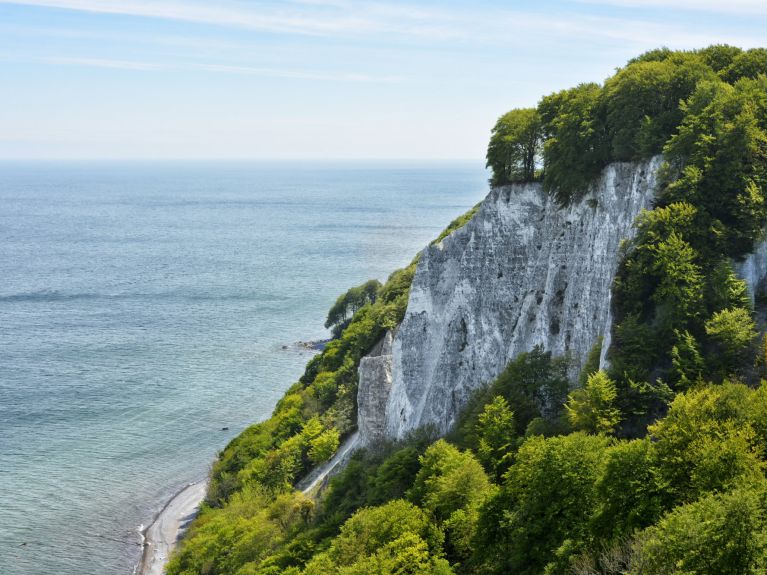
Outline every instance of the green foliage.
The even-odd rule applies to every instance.
[[[570,393],[566,406],[569,421],[575,430],[604,434],[611,433],[620,420],[620,411],[614,406],[617,395],[615,382],[610,379],[605,371],[599,371],[588,377],[585,387],[574,391]]]
[[[654,261],[652,271],[659,281],[653,294],[653,299],[663,332],[667,332],[678,326],[683,326],[700,315],[703,302],[703,278],[700,267],[696,262],[697,255],[695,251],[676,231],[672,231],[667,239],[649,247]]]
[[[576,433],[568,436],[550,438],[532,437],[522,445],[499,493],[488,502],[481,516],[475,549],[483,573],[513,573],[521,575],[536,575],[542,573],[565,573],[569,556],[581,549],[588,535],[589,518],[595,506],[595,486],[608,444],[607,438]]]
[[[673,170],[697,176],[682,178],[682,183],[669,188],[667,194],[672,199],[684,196],[710,218],[700,229],[711,228],[721,235],[721,248],[727,256],[734,257],[749,251],[755,239],[759,239],[766,214],[762,187],[767,169],[767,136],[764,131],[767,126],[767,78],[762,77],[755,80],[741,80],[733,86],[720,82],[703,82],[683,106],[685,116],[676,134],[670,139],[664,149]]]
[[[411,533],[407,533],[383,546],[372,555],[367,556],[348,566],[339,568],[338,573],[342,575],[367,575],[373,573],[384,575],[451,575],[453,572],[446,560],[430,555],[427,543],[417,536]],[[323,575],[329,572],[329,566],[323,564],[316,573],[319,575]],[[307,569],[307,575],[313,572],[310,565]]]
[[[656,363],[657,352],[653,348],[669,348],[674,339],[674,330],[682,330],[702,314],[704,289],[703,276],[697,253],[686,239],[695,237],[698,213],[695,207],[683,202],[678,202],[640,214],[636,224],[638,231],[634,245],[622,262],[615,282],[614,291],[618,316],[617,340],[613,355],[622,355],[615,363],[627,376],[636,380],[647,379],[649,368]],[[638,342],[633,336],[641,334]]]
[[[476,426],[476,435],[478,440],[477,451],[477,456],[486,469],[490,470],[496,478],[500,478],[511,463],[511,457],[515,446],[516,432],[513,413],[509,407],[508,402],[501,396],[496,396],[490,403],[486,404],[479,416]]]
[[[728,45],[713,45],[698,51],[704,62],[715,72],[719,73],[728,68],[736,57],[744,51],[740,48]]]
[[[533,108],[515,109],[501,116],[493,128],[487,152],[487,167],[492,168],[493,173],[492,182],[495,186],[513,182],[532,181],[536,175],[536,168],[540,161],[542,142],[542,132],[541,121],[537,110]]]
[[[652,372],[666,374],[674,385],[684,388],[700,377],[701,357],[716,381],[754,362],[747,357],[753,354],[750,300],[745,284],[734,275],[729,259],[751,250],[754,242],[761,237],[767,214],[762,186],[767,180],[767,78],[741,79],[733,85],[711,80],[701,81],[680,109],[684,114],[677,131],[664,147],[669,162],[662,173],[665,183],[660,206],[638,218],[638,233],[621,264],[614,290],[617,320],[612,373],[617,378],[647,380]],[[735,50],[714,48],[707,57],[736,60],[741,57]]]
[[[620,161],[642,159],[660,152],[682,118],[680,103],[691,95],[699,81],[706,79],[715,79],[715,74],[698,55],[687,53],[673,53],[661,60],[648,60],[631,63],[606,81],[602,95],[611,136],[612,158]]]
[[[501,396],[514,411],[514,420],[517,435],[524,435],[529,424],[537,418],[542,418],[553,430],[557,427],[556,422],[563,414],[563,404],[567,396],[568,384],[567,366],[569,362],[564,358],[552,358],[550,352],[546,352],[537,345],[531,352],[521,354],[512,360],[492,384],[480,392],[475,394],[461,415],[458,425],[458,441],[463,445],[478,449],[479,441],[477,434],[479,417],[488,402],[497,396]]]
[[[344,294],[339,297],[329,311],[325,323],[325,328],[333,328],[334,337],[339,337],[341,333],[355,313],[365,305],[375,303],[378,293],[382,286],[378,280],[372,279],[359,286],[351,288]]]
[[[342,472],[331,479],[320,510],[320,520],[324,527],[332,532],[347,518],[358,509],[367,506],[379,505],[393,499],[401,499],[412,486],[420,467],[419,459],[431,441],[423,436],[408,439],[405,444],[388,448],[381,452],[356,452]]]
[[[760,75],[767,75],[767,49],[761,48],[756,48],[735,54],[729,65],[720,71],[720,75],[729,83],[734,83],[743,78],[755,79]]]
[[[746,282],[736,276],[729,261],[724,260],[711,270],[706,297],[711,309],[720,310],[728,308],[741,308],[751,310],[752,306]]]
[[[758,376],[762,380],[767,379],[767,333],[760,338],[754,362],[754,366]]]
[[[675,334],[678,342],[671,348],[671,359],[672,365],[670,373],[671,380],[674,384],[676,389],[688,389],[694,385],[698,385],[702,383],[705,366],[704,360],[694,336],[687,331],[681,333],[677,330]]]
[[[610,374],[621,382],[622,395],[625,395],[625,390],[630,387],[629,382],[647,380],[651,370],[658,362],[658,358],[662,353],[661,349],[657,342],[657,336],[650,322],[642,320],[642,311],[629,313],[622,317],[617,318],[613,328],[614,332],[613,342],[609,354],[611,365]],[[645,308],[641,305],[635,305],[633,300],[623,300],[626,296],[618,291],[625,287],[621,284],[623,278],[619,276],[615,281],[613,292],[617,300],[616,307],[620,308],[623,303],[634,307]],[[624,261],[624,272],[634,273],[628,266],[629,262]]]
[[[428,449],[420,459],[421,466],[409,495],[411,499],[433,515],[439,525],[443,526],[447,533],[447,545],[448,557],[454,561],[465,560],[470,555],[472,539],[475,533],[479,509],[482,503],[494,493],[494,487],[476,457],[469,451],[461,452],[455,447],[443,440],[439,440]]]
[[[723,377],[736,371],[745,361],[748,353],[752,351],[752,345],[758,335],[750,311],[742,308],[733,308],[716,312],[710,319],[705,322],[705,332],[716,351],[710,355],[713,371]]]
[[[609,145],[600,106],[600,97],[602,89],[596,84],[582,84],[577,87],[544,97],[538,106],[544,133],[544,187],[562,204],[566,204],[587,191],[590,183],[609,161]]]
[[[692,501],[707,491],[722,490],[735,486],[745,478],[761,476],[763,465],[760,459],[763,455],[760,436],[754,428],[748,407],[748,402],[761,403],[747,387],[739,384],[727,384],[716,387],[710,386],[696,389],[676,397],[667,416],[649,428],[658,462],[657,476],[664,488],[667,504]]]
[[[204,573],[208,575],[233,573],[246,564],[256,562],[270,554],[289,537],[293,530],[309,521],[314,503],[299,493],[287,494],[273,501],[264,493],[256,489],[246,489],[235,494],[224,509],[204,509],[185,539],[180,552],[174,555],[167,569],[167,573],[188,575]]]
[[[640,575],[662,573],[670,575],[742,575],[763,573],[767,567],[767,533],[765,529],[765,512],[764,491],[745,488],[726,493],[713,493],[696,502],[675,509],[654,526],[642,533],[637,540],[631,575]]]
[[[412,560],[431,569],[441,569],[443,573],[449,573],[440,558],[440,552],[443,539],[442,534],[430,521],[427,515],[419,508],[403,500],[395,500],[378,507],[363,509],[355,513],[341,528],[339,535],[335,538],[327,552],[316,556],[306,565],[305,574],[323,574],[332,572],[347,573],[365,573],[375,565],[377,570],[384,567],[389,570],[373,572],[410,573],[420,573],[424,571],[400,571],[395,566],[402,562],[401,552],[406,557],[412,555]]]
[[[462,227],[472,219],[479,209],[481,202],[462,215],[452,221],[440,234],[436,239],[432,241],[432,245],[437,244],[453,232]]]
[[[636,530],[652,524],[659,518],[663,510],[662,488],[657,480],[655,466],[656,457],[653,445],[648,438],[613,444],[606,450],[604,465],[595,485],[597,503],[590,527],[591,532],[597,541],[610,541],[631,535]]]
[[[324,431],[319,435],[311,440],[308,455],[313,464],[317,464],[328,460],[338,450],[340,435],[336,428],[331,428]]]

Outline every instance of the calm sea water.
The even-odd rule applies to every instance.
[[[204,477],[215,453],[248,424],[268,416],[278,398],[300,374],[310,356],[289,344],[324,336],[323,315],[340,292],[371,277],[382,279],[405,263],[456,216],[481,199],[487,188],[482,162],[418,164],[334,163],[59,163],[0,163],[0,571],[5,575],[130,574],[139,554],[135,532],[181,485]]]

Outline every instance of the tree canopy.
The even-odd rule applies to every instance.
[[[536,172],[541,160],[542,140],[541,121],[537,110],[533,108],[514,109],[500,117],[493,128],[487,152],[487,167],[493,168],[493,184],[498,185],[514,182],[533,181],[536,177]]]

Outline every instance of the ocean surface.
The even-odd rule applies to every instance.
[[[4,575],[130,575],[139,555],[137,526],[148,521],[170,496],[188,482],[204,478],[216,453],[245,426],[268,416],[277,400],[301,373],[310,354],[293,343],[325,337],[324,315],[339,293],[372,277],[384,280],[391,271],[406,264],[453,219],[485,196],[487,175],[480,161],[440,163],[226,163],[0,163],[0,572]]]

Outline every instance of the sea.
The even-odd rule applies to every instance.
[[[269,416],[277,400],[299,376],[312,353],[295,343],[326,338],[325,313],[341,292],[372,277],[384,281],[390,272],[405,265],[453,219],[482,199],[489,185],[482,160],[456,162],[0,162],[0,572],[4,575],[131,575],[140,555],[138,532],[177,490],[205,477],[218,451],[245,427]]]

